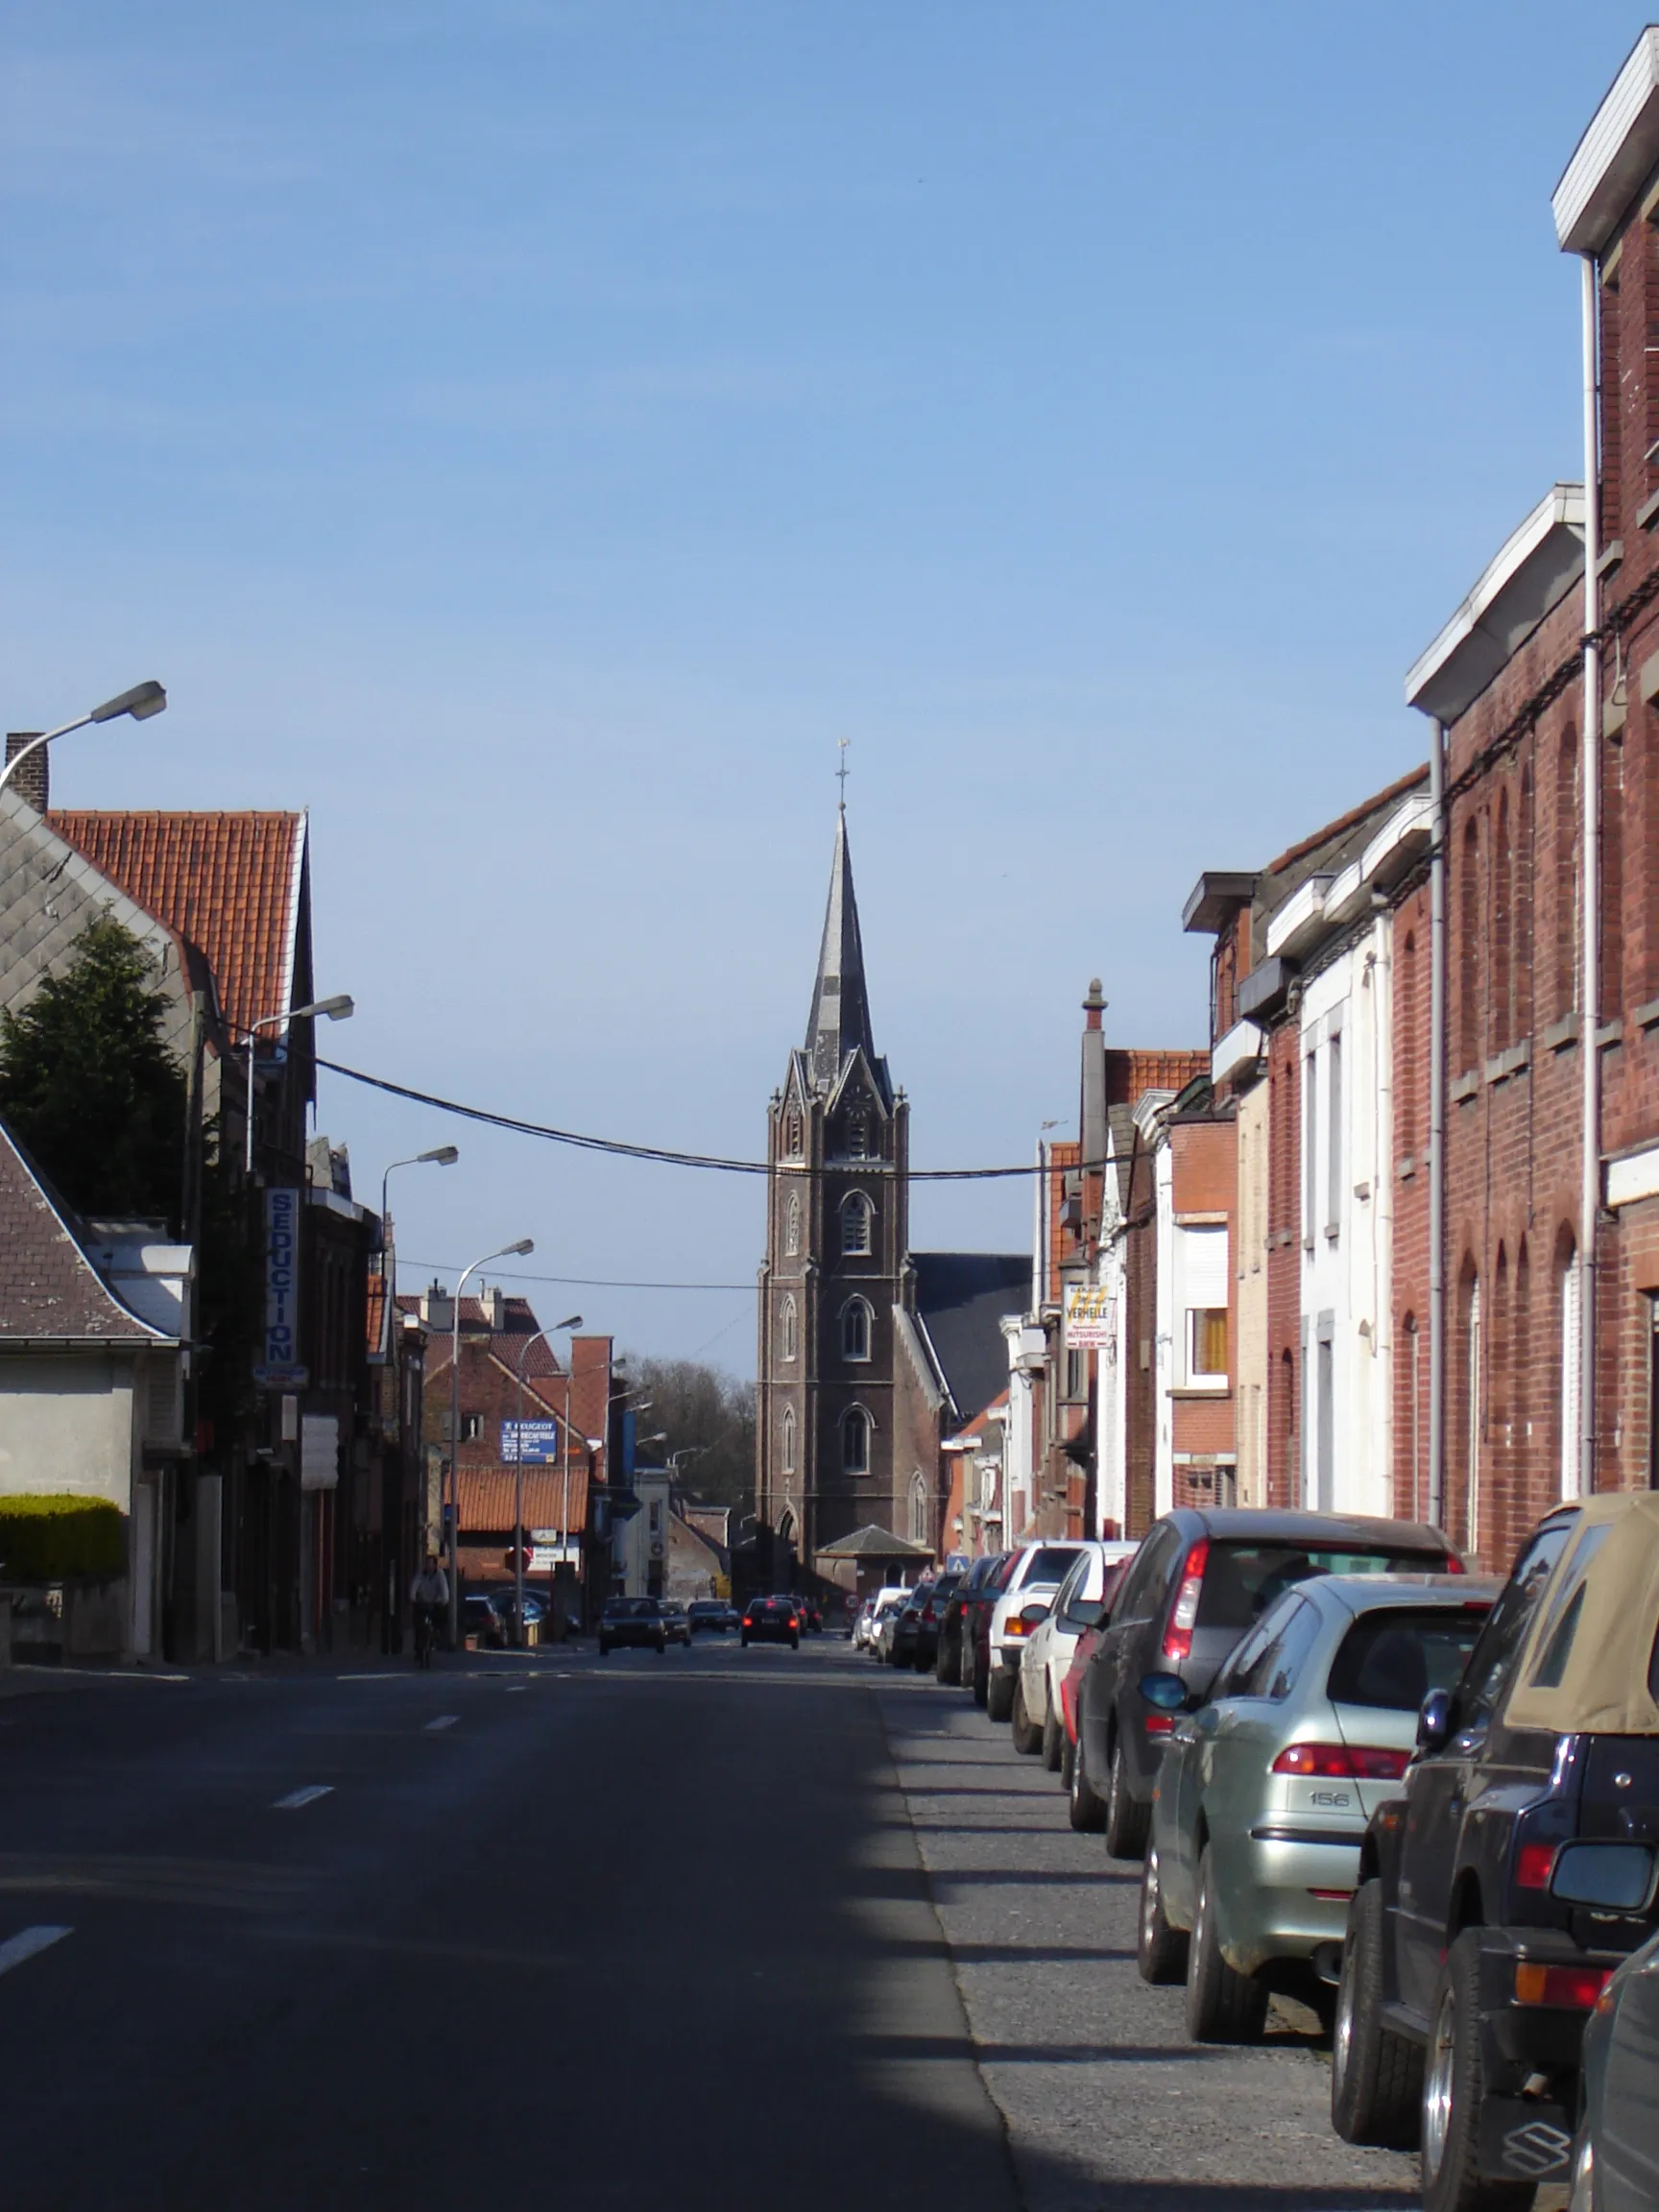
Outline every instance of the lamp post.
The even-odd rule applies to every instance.
[[[515,1570],[516,1592],[515,1645],[521,1647],[523,1641],[523,1427],[525,1366],[530,1349],[538,1341],[548,1342],[552,1332],[543,1328],[530,1335],[521,1347],[517,1362],[517,1415],[515,1455],[516,1479]],[[555,1326],[559,1334],[583,1326],[583,1315],[566,1317]]]
[[[450,1143],[390,1164],[383,1174],[381,1218],[383,1251],[388,1241],[388,1186],[391,1173],[409,1165],[431,1164],[446,1166],[456,1164],[459,1158],[458,1148]]]
[[[15,769],[33,754],[57,738],[92,724],[99,724],[124,716],[142,722],[165,709],[167,703],[165,690],[159,683],[153,680],[139,685],[69,722],[36,736],[21,748],[12,759],[0,768],[0,789],[11,779]]]
[[[257,1035],[263,1029],[282,1026],[298,1020],[324,1017],[332,1022],[349,1018],[354,1013],[354,1001],[349,995],[341,994],[325,999],[258,1019],[247,1029],[248,1071],[247,1075],[245,1168],[250,1180],[253,1171],[254,1065]]]
[[[482,1256],[464,1270],[457,1281],[453,1296],[451,1363],[449,1591],[448,1596],[448,1649],[455,1650],[459,1641],[459,1503],[460,1393],[459,1375],[461,1298],[466,1281],[476,1271],[498,1258],[527,1255],[534,1251],[533,1239],[526,1238]]]

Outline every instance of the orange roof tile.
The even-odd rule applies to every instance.
[[[460,1523],[463,1539],[469,1533],[510,1533],[516,1521],[516,1470],[512,1465],[469,1466],[460,1467]],[[570,1468],[566,1520],[565,1479],[563,1469],[525,1466],[523,1484],[523,1512],[525,1528],[567,1527],[579,1535],[587,1525],[588,1477],[585,1465]]]
[[[52,810],[49,825],[130,898],[205,954],[212,970],[222,1009],[229,1022],[243,1032],[254,1022],[288,1009],[296,984],[308,993],[309,979],[295,976],[307,817],[290,812],[162,812]]]

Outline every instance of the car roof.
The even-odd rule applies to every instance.
[[[1423,1572],[1381,1575],[1316,1575],[1287,1587],[1331,1608],[1356,1618],[1373,1611],[1404,1607],[1455,1609],[1465,1605],[1490,1608],[1503,1585],[1497,1579]]]
[[[1300,1509],[1180,1507],[1159,1518],[1192,1535],[1207,1534],[1223,1541],[1296,1542],[1316,1549],[1374,1547],[1383,1541],[1444,1553],[1452,1548],[1442,1531],[1426,1523],[1359,1515],[1343,1515]]]
[[[1599,1493],[1579,1502],[1574,1538],[1564,1546],[1535,1608],[1503,1715],[1508,1725],[1563,1734],[1586,1731],[1629,1735],[1659,1735],[1659,1697],[1655,1697],[1652,1671],[1659,1610],[1659,1492]],[[1597,1624],[1594,1633],[1572,1636],[1558,1684],[1541,1684],[1534,1680],[1547,1644],[1565,1616],[1559,1601],[1579,1579],[1582,1561],[1583,1614]],[[1561,1518],[1551,1513],[1541,1527]]]

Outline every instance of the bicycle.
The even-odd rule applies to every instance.
[[[419,1667],[430,1670],[434,1632],[433,1610],[429,1605],[417,1605],[415,1609],[414,1627],[414,1646],[415,1663]]]

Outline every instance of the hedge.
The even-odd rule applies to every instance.
[[[79,1576],[105,1576],[122,1574],[126,1565],[125,1520],[119,1508],[108,1501],[75,1494],[0,1495],[0,1581],[58,1581]]]

